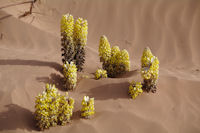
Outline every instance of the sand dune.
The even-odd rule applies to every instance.
[[[83,0],[40,0],[34,5],[33,14],[22,18],[17,18],[22,14],[29,9],[29,4],[18,5],[5,8],[8,5],[24,1],[22,0],[0,0],[0,83],[1,87],[0,92],[0,132],[38,132],[34,124],[33,117],[35,96],[43,91],[45,83],[55,83],[61,93],[66,92],[62,90],[63,80],[61,72],[60,31],[60,19],[62,14],[70,13],[77,18],[79,16],[87,19],[89,24],[88,43],[86,48],[87,52],[84,73],[79,73],[79,78],[77,87],[75,91],[69,93],[76,101],[73,119],[72,123],[65,126],[57,126],[43,132],[66,132],[77,133],[75,132],[102,133],[140,132],[165,133],[163,132],[176,133],[196,133],[200,132],[200,100],[199,96],[200,92],[200,40],[199,36],[200,32],[200,0],[149,0]],[[98,49],[99,39],[102,34],[107,36],[112,45],[117,45],[122,49],[127,49],[130,55],[131,63],[131,71],[120,77],[112,79],[108,79],[94,80],[92,73],[101,66],[98,55]],[[147,46],[151,47],[152,51],[160,60],[160,74],[157,93],[153,94],[144,93],[135,100],[130,99],[127,94],[129,82],[133,80],[141,80],[139,69],[140,69],[140,60],[143,49]],[[80,102],[85,94],[95,98],[96,116],[90,120],[79,119]],[[81,75],[89,75],[88,79],[81,78]]]

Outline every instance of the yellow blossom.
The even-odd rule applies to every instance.
[[[110,45],[106,36],[104,35],[102,36],[101,36],[99,44],[99,51],[100,61],[104,62],[109,60],[109,59],[111,56],[111,50]]]
[[[132,98],[133,99],[134,99],[143,92],[141,82],[134,82],[134,81],[130,84],[129,89],[129,94]]]
[[[88,118],[86,119],[91,118],[92,114],[93,116],[95,112],[94,109],[95,111],[94,104],[94,98],[89,98],[89,96],[84,96],[82,102],[81,116],[84,118]]]
[[[98,79],[103,78],[107,78],[107,71],[102,69],[97,69],[97,71],[95,73],[95,78]]]

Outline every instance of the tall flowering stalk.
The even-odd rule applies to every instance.
[[[68,62],[70,62],[69,63],[73,61],[76,65],[78,69],[78,71],[82,71],[85,60],[85,47],[87,43],[88,25],[87,20],[85,20],[81,18],[78,18],[75,22],[73,16],[69,14],[65,14],[67,15],[63,15],[61,19],[61,44],[62,48],[61,48],[63,59],[62,58],[63,63]]]
[[[63,63],[63,73],[65,80],[66,84],[65,82],[66,89],[71,90],[72,90],[76,87],[77,79],[77,70],[76,65],[72,62],[68,63],[67,61],[64,65]]]
[[[64,15],[63,15],[61,19],[61,44],[62,48],[61,49],[63,58],[62,59],[63,63],[67,61],[68,62],[74,61],[75,52],[75,48],[73,39],[74,25],[74,19],[72,15],[68,14]]]
[[[75,46],[75,57],[74,57],[77,68],[80,71],[82,71],[85,60],[85,47],[87,42],[88,26],[87,20],[81,19],[83,18],[78,18],[76,21],[75,25],[74,26],[74,34],[73,34]]]

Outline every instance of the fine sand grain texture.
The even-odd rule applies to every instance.
[[[43,132],[50,133],[133,133],[200,133],[200,127],[200,36],[200,0],[39,0],[35,3],[32,14],[25,17],[19,18],[20,15],[29,10],[30,4],[17,4],[27,0],[0,0],[0,133],[27,133],[40,132],[36,129],[33,116],[34,108],[35,96],[42,92],[46,83],[55,83],[61,93],[64,93],[63,86],[63,80],[61,72],[62,67],[60,45],[60,21],[62,14],[70,13],[76,18],[80,16],[88,20],[88,43],[86,49],[86,60],[84,73],[79,73],[78,85],[75,91],[68,93],[76,100],[74,113],[72,123],[62,126],[57,126]],[[131,63],[131,71],[120,77],[96,80],[92,74],[96,69],[101,67],[101,63],[99,62],[98,51],[99,40],[101,35],[106,35],[112,45],[117,45],[122,49],[127,49],[130,55]],[[155,94],[149,93],[144,93],[133,100],[127,95],[129,82],[133,80],[140,81],[140,60],[143,50],[146,46],[150,47],[153,53],[160,61],[160,75],[158,83],[158,89]],[[80,119],[81,100],[84,95],[88,95],[95,98],[95,103],[96,113],[94,118],[90,120]],[[87,74],[89,78],[80,78]]]

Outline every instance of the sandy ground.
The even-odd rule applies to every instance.
[[[78,84],[76,90],[69,93],[76,101],[72,123],[65,126],[57,126],[43,132],[76,133],[80,132],[95,133],[166,133],[200,133],[200,51],[200,0],[40,0],[34,5],[33,14],[19,19],[18,17],[29,9],[30,4],[26,4],[7,7],[6,6],[12,4],[16,4],[24,0],[0,0],[0,132],[13,133],[13,132],[20,133],[38,132],[33,121],[33,117],[35,96],[43,91],[46,83],[55,83],[61,93],[65,92],[62,88],[61,60],[60,43],[60,19],[62,14],[70,13],[75,17],[82,17],[88,20],[89,28],[86,60],[84,72],[78,75],[90,75],[88,79],[79,78]],[[131,63],[131,71],[121,77],[109,79],[94,80],[92,74],[96,69],[101,67],[98,55],[98,49],[99,39],[102,34],[107,36],[112,46],[117,45],[122,49],[127,49],[130,55]],[[140,60],[143,50],[146,46],[150,47],[155,56],[159,57],[160,63],[160,74],[157,93],[144,93],[133,101],[127,94],[129,82],[133,80],[140,81]],[[95,103],[96,113],[94,118],[90,120],[80,119],[78,110],[82,107],[80,103],[84,95],[88,95],[95,98]]]

